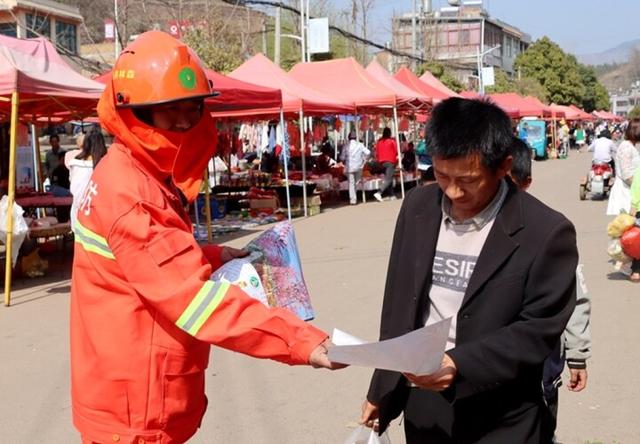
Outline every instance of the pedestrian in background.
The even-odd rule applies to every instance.
[[[376,146],[376,160],[384,169],[384,181],[380,190],[373,195],[378,201],[382,202],[384,197],[393,197],[393,178],[398,160],[398,147],[395,140],[391,136],[391,131],[389,127],[384,127],[382,137],[378,142]]]
[[[587,360],[591,358],[591,352],[592,346],[590,326],[591,308],[591,301],[583,273],[583,266],[579,265],[576,271],[576,305],[562,336],[558,344],[551,355],[545,360],[543,375],[543,387],[546,403],[553,418],[554,428],[557,424],[558,412],[558,390],[562,383],[562,372],[566,362],[570,377],[566,388],[573,392],[580,392],[586,388],[588,379]],[[513,159],[510,175],[512,179],[522,191],[527,191],[532,182],[532,162],[529,147],[519,139],[515,138],[511,147]]]
[[[92,174],[95,168],[106,153],[107,149],[104,138],[99,128],[93,128],[88,135],[82,136],[82,150],[79,152],[75,151],[75,156],[71,157],[68,154],[65,161],[69,170],[70,186],[70,191],[73,197],[73,201],[71,209],[71,228],[74,229],[77,218],[77,212],[85,190],[90,180]]]
[[[630,121],[625,132],[625,140],[621,142],[616,151],[615,156],[615,169],[616,173],[614,183],[610,191],[606,214],[612,216],[616,216],[622,212],[630,213],[631,203],[631,185],[636,171],[640,165],[640,131],[640,118],[635,118]]]
[[[367,159],[371,153],[361,142],[357,140],[355,133],[351,132],[348,137],[349,141],[348,145],[343,151],[343,157],[341,159],[345,166],[345,171],[348,177],[350,205],[357,205],[357,184],[362,180],[362,171]]]

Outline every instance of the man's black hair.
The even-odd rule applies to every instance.
[[[483,165],[494,172],[498,168],[507,156],[512,139],[512,130],[511,121],[504,111],[487,99],[474,99],[450,98],[437,105],[433,110],[431,118],[427,125],[426,143],[431,155],[446,159],[465,157],[469,155],[479,154]]]
[[[51,136],[50,134],[49,140],[50,142],[55,139],[56,140],[59,142],[60,141],[60,137],[56,134],[52,134]]]
[[[511,170],[511,175],[515,182],[522,184],[526,183],[532,176],[532,160],[531,149],[524,141],[517,137],[513,136],[510,148],[510,153],[513,158]]]

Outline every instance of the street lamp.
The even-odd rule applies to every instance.
[[[478,91],[480,95],[484,95],[485,91],[484,90],[484,81],[482,72],[483,66],[483,62],[484,56],[500,48],[502,46],[499,44],[494,47],[488,49],[482,52],[481,51],[479,46],[477,49],[477,60],[478,72],[479,86]]]

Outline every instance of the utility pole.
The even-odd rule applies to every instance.
[[[412,55],[417,56],[417,0],[413,0],[413,4],[412,25]],[[415,72],[417,62],[413,59],[412,64]]]
[[[276,9],[275,21],[274,54],[274,63],[278,66],[280,66],[281,60],[281,8],[279,5]]]
[[[352,8],[351,15],[352,25],[352,29],[354,32],[357,28],[357,22],[358,6],[356,0],[352,0]],[[352,40],[351,43],[351,56],[356,57],[357,48],[357,44],[356,42]]]
[[[269,56],[267,54],[268,50],[267,45],[267,28],[266,21],[267,20],[263,19],[262,24],[262,52],[265,56]]]
[[[114,0],[114,56],[114,60],[117,60],[120,52],[119,32],[118,29],[119,24],[118,7],[118,0]]]
[[[301,60],[303,63],[306,62],[306,41],[305,34],[306,28],[305,0],[300,0],[300,20],[301,42]]]

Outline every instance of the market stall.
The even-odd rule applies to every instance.
[[[59,122],[76,119],[95,113],[95,107],[103,89],[103,85],[84,77],[68,66],[49,41],[43,38],[29,39],[17,39],[0,35],[0,120],[10,120],[9,168],[8,173],[8,208],[12,208],[16,199],[16,161],[18,121],[34,125],[38,122],[52,120]],[[12,273],[13,230],[14,226],[13,211],[8,211],[6,231],[5,305],[10,305]],[[39,159],[37,152],[35,158]],[[34,163],[39,167],[39,162]]]
[[[302,209],[304,216],[308,215],[309,208],[306,157],[308,153],[306,140],[307,136],[304,122],[305,116],[319,116],[335,114],[352,114],[356,111],[353,102],[322,93],[298,81],[272,62],[262,54],[258,54],[233,71],[229,76],[236,79],[259,84],[266,87],[279,88],[282,92],[282,105],[281,109],[263,110],[247,110],[240,112],[227,112],[213,115],[229,117],[248,117],[272,114],[280,116],[284,140],[297,140],[297,148],[301,158],[301,173],[297,182],[301,186],[302,196]],[[285,118],[290,120],[297,118],[299,136],[286,131]],[[291,177],[296,177],[298,173],[294,172]],[[283,147],[285,154],[289,147]]]
[[[346,58],[326,61],[309,63],[300,63],[294,66],[290,72],[291,76],[300,82],[325,94],[335,97],[341,97],[355,104],[358,113],[390,114],[393,118],[398,149],[398,161],[400,173],[399,179],[402,194],[404,198],[404,178],[402,172],[398,125],[398,109],[412,108],[422,95],[413,91],[408,96],[387,86],[375,78],[353,58]]]

